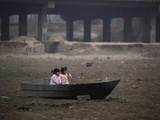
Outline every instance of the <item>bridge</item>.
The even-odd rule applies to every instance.
[[[69,41],[73,41],[73,33],[74,29],[73,28],[73,22],[77,20],[84,20],[84,42],[91,42],[91,21],[98,18],[103,20],[103,42],[111,42],[111,19],[120,17],[124,19],[124,42],[134,42],[133,38],[131,38],[132,34],[132,23],[133,17],[139,17],[143,19],[144,26],[143,27],[145,33],[143,36],[143,42],[149,43],[151,36],[151,19],[155,19],[156,33],[156,42],[160,42],[160,1],[158,0],[131,0],[133,1],[127,0],[72,0],[0,0],[0,8],[1,30],[1,41],[6,41],[10,40],[9,35],[9,17],[13,15],[19,15],[19,36],[27,36],[27,15],[32,14],[38,14],[38,40],[42,41],[46,40],[47,23],[46,22],[47,14],[51,14],[60,15],[66,22],[66,39]]]

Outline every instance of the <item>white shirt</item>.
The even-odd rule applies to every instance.
[[[57,85],[62,84],[62,82],[61,77],[54,74],[52,76],[49,84],[52,85]]]

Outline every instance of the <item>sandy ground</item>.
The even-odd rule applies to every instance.
[[[100,54],[80,55],[74,56],[70,55],[54,54],[34,55],[30,56],[9,54],[0,56],[0,120],[107,120],[105,119],[112,120],[159,120],[160,118],[159,111],[160,113],[160,94],[159,96],[160,88],[160,57],[145,57],[137,54],[131,53],[127,54],[98,55]],[[80,101],[74,100],[58,100],[35,98],[24,98],[20,96],[21,94],[20,85],[22,81],[37,82],[48,83],[50,76],[50,70],[55,67],[59,67],[63,65],[68,66],[70,72],[73,76],[72,84],[81,83],[96,82],[112,80],[119,79],[121,80],[117,87],[107,99],[103,100]]]

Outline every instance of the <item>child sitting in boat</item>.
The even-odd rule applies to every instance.
[[[53,74],[51,77],[50,83],[48,84],[53,85],[58,85],[63,84],[60,76],[60,70],[57,68],[56,68],[50,72]]]
[[[67,72],[67,67],[61,67],[61,72],[60,76],[62,81],[62,84],[69,84],[70,83],[72,78],[71,74]]]

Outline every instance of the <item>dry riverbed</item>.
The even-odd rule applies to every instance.
[[[102,55],[96,54],[92,55],[79,55],[75,56],[71,55],[54,54],[32,55],[17,55],[10,54],[6,55],[1,55],[0,58],[0,120],[107,120],[105,119],[112,120],[160,120],[159,110],[160,112],[160,94],[159,96],[160,88],[160,57],[146,57],[135,54],[128,54]],[[49,79],[50,75],[50,70],[54,67],[59,67],[62,65],[66,65],[73,76],[72,84],[80,83],[84,83],[105,81],[119,79],[121,80],[119,84],[110,96],[104,100],[79,101],[75,100],[57,100],[37,98],[25,98],[21,97],[21,92],[20,85],[22,81],[39,82],[43,83],[47,83]]]

